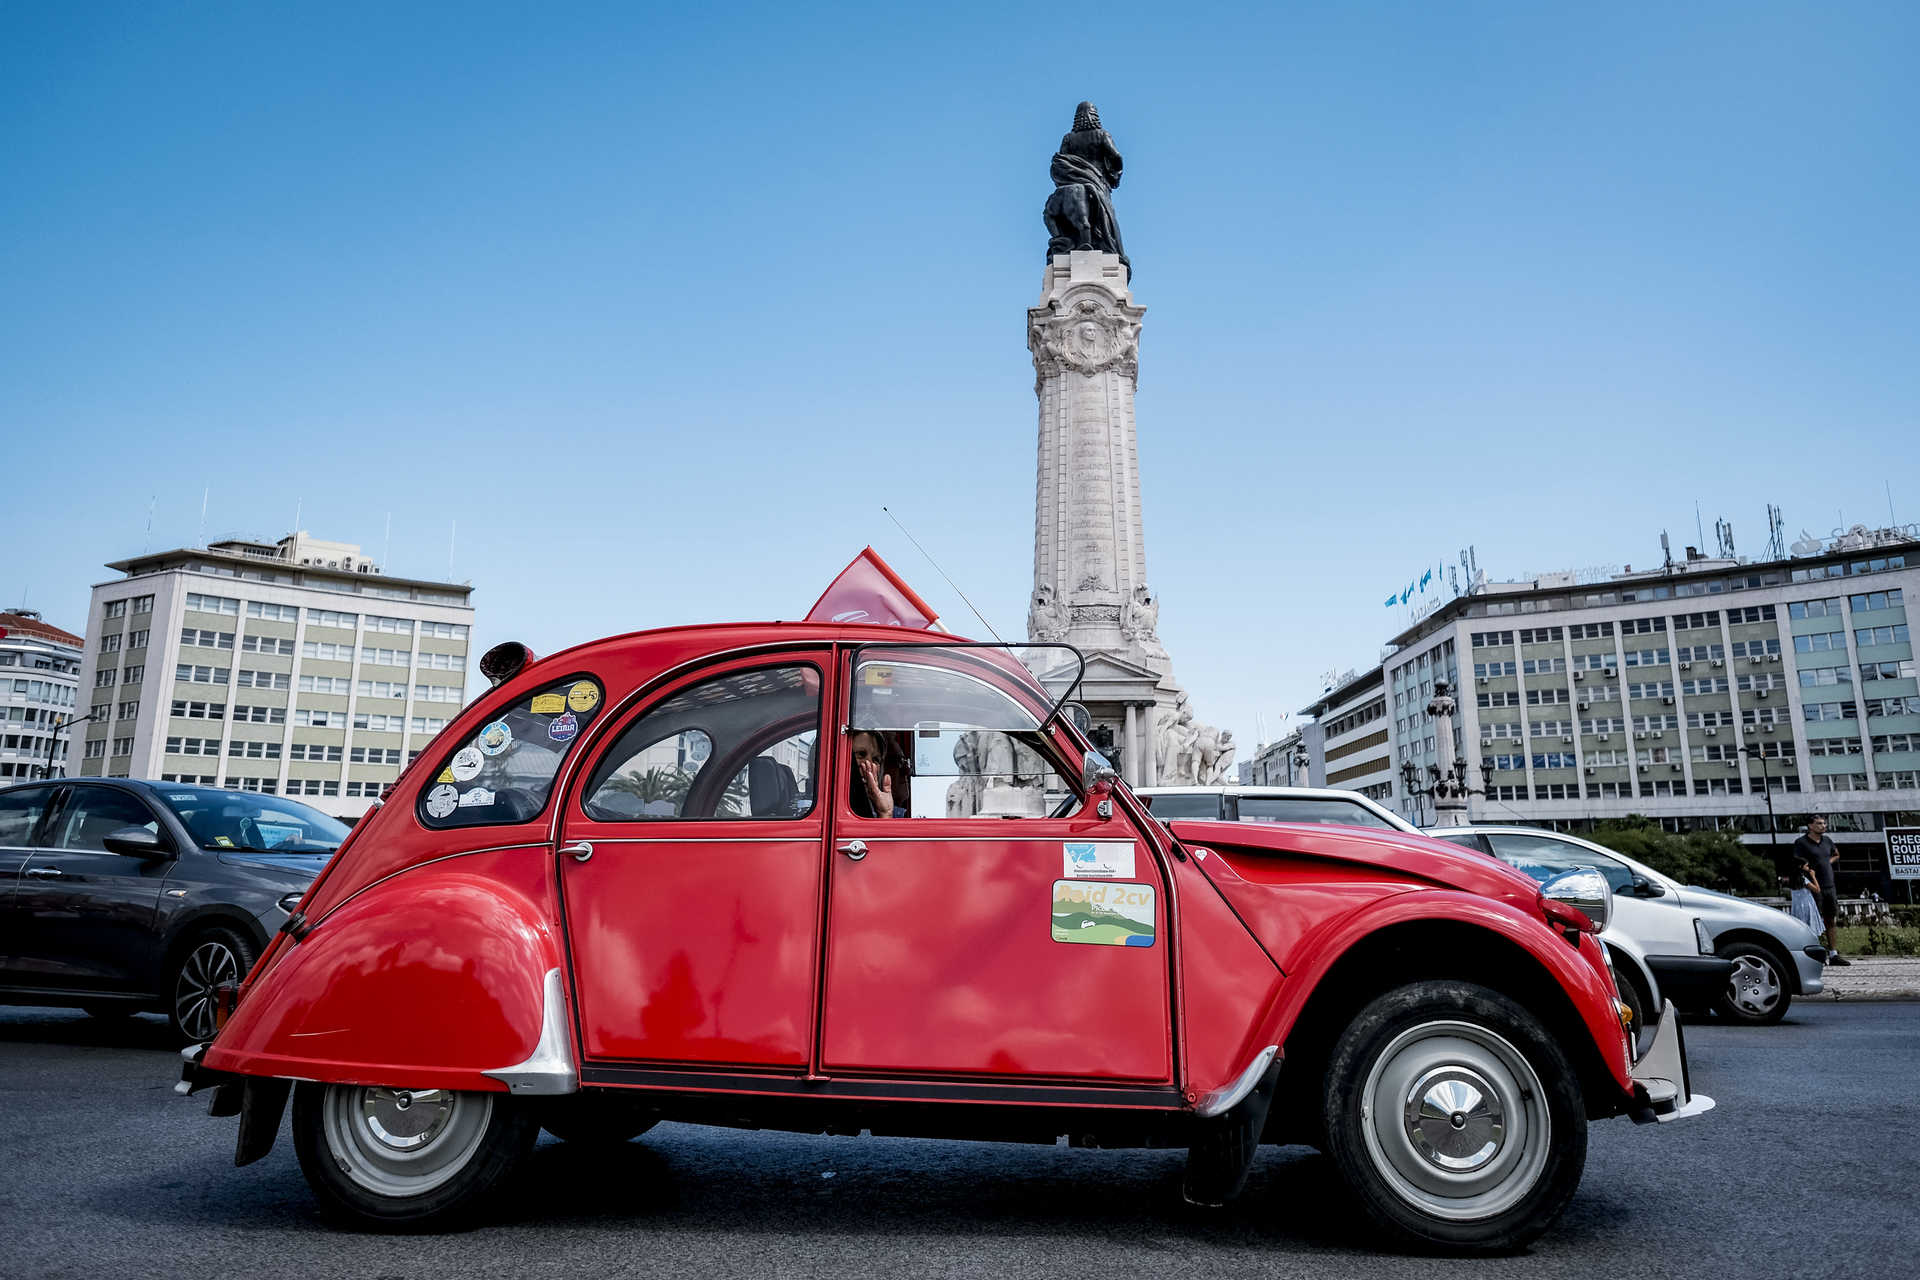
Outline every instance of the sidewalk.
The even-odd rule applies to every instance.
[[[1827,967],[1824,972],[1825,992],[1802,999],[1829,999],[1841,1001],[1920,1000],[1920,957],[1856,956],[1847,957],[1853,962],[1849,968]]]

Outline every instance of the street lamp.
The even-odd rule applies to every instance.
[[[109,712],[113,704],[105,703],[84,717],[69,717],[63,721],[50,727],[47,763],[44,767],[43,776],[50,779],[54,776],[54,763],[59,733],[76,725],[97,719]]]
[[[1766,763],[1767,758],[1762,751],[1759,744],[1746,744],[1741,747],[1742,754],[1759,760],[1763,779],[1763,789],[1768,817],[1770,842],[1776,866],[1780,866],[1780,855],[1776,825],[1771,794],[1770,779]]]
[[[1295,752],[1291,759],[1291,764],[1298,773],[1300,780],[1293,784],[1304,786],[1311,782],[1309,772],[1310,758],[1303,749]]]

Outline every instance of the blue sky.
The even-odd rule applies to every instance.
[[[278,537],[293,524],[379,552],[391,512],[390,571],[443,577],[456,521],[455,576],[475,582],[479,645],[516,637],[543,651],[617,630],[695,620],[797,616],[859,547],[872,542],[963,632],[982,628],[879,510],[891,506],[1004,634],[1021,630],[1030,585],[1035,412],[1023,314],[1039,290],[1048,159],[1079,98],[1095,99],[1128,164],[1116,201],[1146,315],[1138,406],[1150,577],[1162,596],[1162,634],[1201,714],[1246,740],[1317,694],[1321,671],[1370,663],[1398,620],[1385,594],[1470,542],[1490,575],[1657,558],[1662,527],[1681,545],[1725,515],[1746,554],[1763,549],[1765,503],[1784,506],[1790,537],[1860,520],[1920,520],[1920,179],[1915,170],[1920,7],[1739,5],[936,6],[12,5],[0,11],[0,461],[11,520],[0,595],[76,628],[104,560],[199,539],[202,489],[213,489],[206,534]]]

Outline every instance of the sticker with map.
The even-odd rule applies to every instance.
[[[1061,880],[1054,882],[1050,936],[1054,942],[1114,946],[1153,947],[1156,935],[1155,888],[1144,884]]]

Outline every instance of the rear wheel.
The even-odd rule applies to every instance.
[[[185,1044],[203,1043],[214,1038],[217,987],[226,983],[239,983],[254,963],[255,950],[249,941],[231,928],[214,928],[195,934],[177,954],[167,989],[169,1021],[175,1033]]]
[[[1749,1025],[1772,1025],[1784,1018],[1791,1001],[1791,994],[1780,961],[1763,946],[1752,942],[1736,941],[1718,948],[1718,956],[1735,961],[1727,988],[1715,1002],[1715,1010],[1728,1020]]]
[[[293,1134],[301,1168],[325,1211],[350,1225],[378,1229],[444,1227],[464,1224],[507,1181],[532,1146],[539,1130],[530,1110],[505,1094],[301,1083],[294,1097]]]
[[[1460,980],[1417,982],[1382,995],[1366,1006],[1341,1035],[1329,1060],[1324,1095],[1330,1154],[1372,1218],[1405,1240],[1467,1252],[1509,1251],[1527,1244],[1553,1224],[1573,1195],[1584,1167],[1586,1118],[1577,1074],[1562,1048],[1531,1013],[1496,991]]]

